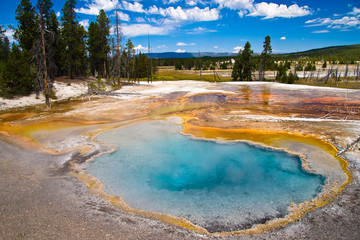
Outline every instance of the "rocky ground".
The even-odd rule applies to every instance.
[[[106,201],[89,193],[87,187],[68,171],[58,171],[64,168],[63,164],[72,158],[74,153],[50,154],[37,144],[30,144],[22,137],[26,133],[16,132],[17,126],[23,127],[49,121],[74,121],[88,123],[92,121],[107,123],[122,122],[146,116],[154,112],[161,113],[180,112],[179,103],[187,101],[189,96],[210,93],[224,94],[228,103],[237,97],[233,86],[225,85],[214,85],[198,82],[177,82],[175,83],[157,83],[152,86],[146,85],[124,88],[110,96],[98,97],[66,107],[59,107],[59,112],[32,113],[31,117],[23,119],[4,112],[0,113],[0,239],[213,239],[218,238],[201,235],[170,224],[129,214],[116,208]],[[326,89],[328,95],[336,96],[337,102],[345,101],[344,105],[337,105],[328,99],[326,103],[327,112],[311,112],[308,104],[301,106],[301,112],[296,107],[295,100],[290,101],[290,109],[281,104],[283,93],[270,89],[277,97],[267,97],[266,89],[262,92],[251,85],[252,91],[247,101],[247,90],[241,86],[235,86],[244,97],[240,100],[243,107],[223,106],[223,97],[191,98],[195,102],[210,103],[209,107],[204,108],[197,105],[190,109],[198,119],[196,124],[231,128],[236,127],[255,129],[268,129],[301,132],[309,134],[316,132],[325,139],[335,144],[340,150],[355,138],[359,130],[359,105],[360,92]],[[253,236],[245,235],[229,237],[224,239],[360,239],[360,154],[357,150],[345,153],[344,157],[348,160],[353,179],[341,194],[329,204],[315,210],[296,222],[272,231]],[[57,135],[53,143],[49,140],[47,148],[70,139],[71,144],[63,148],[84,144],[84,135],[80,140],[76,137],[87,131],[83,129],[78,131],[65,131],[63,135]],[[39,139],[48,137],[37,130]],[[288,92],[290,87],[281,85],[277,89],[285,88]],[[261,104],[261,108],[253,107],[268,101],[268,105]],[[296,93],[302,96],[308,94],[304,91]],[[312,108],[322,105],[313,102]],[[317,121],[324,116],[328,121]],[[351,113],[343,113],[349,110],[351,105]],[[352,120],[346,120],[351,115]],[[321,90],[318,94],[325,94]],[[306,114],[304,120],[302,113]],[[338,111],[334,114],[336,107]]]

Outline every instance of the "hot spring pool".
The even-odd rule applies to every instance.
[[[118,146],[117,150],[110,154],[105,154],[90,162],[86,172],[94,176],[105,185],[105,190],[108,194],[121,196],[130,207],[167,214],[177,217],[182,217],[206,229],[210,232],[242,230],[248,228],[257,223],[263,223],[272,218],[285,216],[291,202],[300,203],[314,198],[321,190],[325,180],[323,176],[306,172],[301,167],[301,162],[298,156],[289,154],[285,152],[267,149],[241,142],[218,143],[213,141],[195,140],[190,137],[180,133],[181,126],[163,121],[151,121],[113,130],[101,134],[95,139]]]

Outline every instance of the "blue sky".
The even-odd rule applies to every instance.
[[[293,52],[338,45],[356,44],[360,43],[360,0],[305,0],[299,1],[285,0],[140,0],[77,0],[78,21],[87,28],[90,22],[94,20],[100,9],[104,9],[114,24],[115,15],[114,10],[118,5],[121,20],[124,43],[128,37],[132,40],[138,51],[147,52],[147,39],[150,34],[152,52],[166,52],[170,51],[185,52],[232,52],[237,51],[249,41],[254,52],[261,52],[265,35],[270,35],[274,53]],[[0,0],[1,4],[0,13],[0,24],[6,27],[11,24],[16,28],[15,9],[21,0]],[[65,0],[53,0],[54,10],[60,16]],[[37,0],[31,0],[34,6]],[[10,37],[11,31],[6,32]]]

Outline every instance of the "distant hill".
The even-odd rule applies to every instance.
[[[275,56],[279,56],[293,58],[338,58],[340,57],[344,59],[355,60],[360,60],[360,44],[356,44],[354,45],[333,46],[322,48],[309,50],[301,52],[294,53],[282,54],[275,55]]]
[[[283,57],[296,59],[294,58],[312,58],[323,59],[321,58],[330,59],[332,58],[337,59],[341,58],[344,60],[348,59],[352,61],[360,60],[360,44],[356,44],[354,45],[334,46],[316,49],[313,49],[301,52],[280,54],[274,54],[273,56],[282,58]],[[187,52],[183,53],[171,52],[164,52],[162,53],[152,53],[150,54],[152,58],[166,59],[175,58],[187,58],[210,57],[232,57],[237,55],[237,53],[225,52],[218,53],[216,52],[205,52],[195,53]],[[253,55],[259,55],[257,52]]]
[[[225,52],[221,53],[213,52],[208,52],[192,53],[184,52],[186,53],[169,52],[165,52],[163,53],[151,53],[151,57],[154,58],[188,58],[207,57],[229,57],[234,56],[237,54],[235,53],[231,53]]]

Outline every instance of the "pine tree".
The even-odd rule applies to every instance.
[[[100,49],[100,60],[101,60],[103,64],[103,68],[102,69],[101,74],[103,77],[107,77],[108,73],[108,69],[107,58],[108,54],[110,51],[109,43],[110,29],[110,21],[108,17],[103,9],[101,9],[98,16],[96,18],[98,24],[100,36],[101,36]]]
[[[232,75],[233,81],[239,81],[240,79],[241,74],[242,76],[243,66],[241,60],[241,50],[240,50],[236,57],[235,62],[233,68]]]
[[[130,80],[130,79],[134,74],[134,67],[135,63],[134,61],[134,57],[133,57],[135,53],[134,46],[131,40],[129,38],[126,44],[126,60],[127,58],[125,69],[126,67],[127,77],[129,82]]]
[[[101,37],[99,27],[97,22],[91,22],[88,29],[88,38],[87,42],[89,55],[90,70],[93,76],[97,76],[96,72],[98,73],[101,66],[99,55],[101,51],[101,45],[100,47]]]
[[[89,54],[90,64],[91,71],[93,75],[98,72],[100,76],[104,77],[108,76],[108,54],[110,51],[109,42],[108,38],[110,34],[110,22],[104,10],[100,10],[99,15],[96,17],[97,21],[95,22],[91,22],[88,31],[88,42],[87,40]]]
[[[271,59],[272,49],[270,43],[271,45],[271,40],[270,36],[266,36],[263,45],[263,50],[261,54],[261,57],[259,67],[259,80],[262,81],[265,79],[265,71],[269,69],[271,65]]]
[[[235,63],[233,69],[232,75],[233,81],[239,81],[237,80],[244,81],[252,81],[252,71],[253,71],[255,67],[252,58],[253,51],[251,50],[251,46],[249,42],[248,41],[245,45],[243,50],[239,52],[235,60]]]
[[[19,41],[19,45],[23,50],[28,61],[30,61],[32,54],[32,49],[34,44],[40,33],[39,30],[35,7],[33,7],[29,0],[21,0],[21,1],[16,10],[16,14],[15,18],[18,22],[18,27],[15,31],[15,39]]]
[[[20,49],[16,44],[13,44],[9,56],[8,61],[6,65],[5,71],[0,74],[0,95],[4,97],[11,98],[17,95],[26,95],[30,94],[33,90],[32,82],[33,76],[29,70],[29,63],[26,56],[25,57],[25,52]]]
[[[0,65],[1,63],[5,63],[7,62],[10,50],[10,45],[9,40],[5,35],[6,30],[3,30],[3,26],[0,25]]]
[[[252,57],[253,51],[251,50],[251,46],[249,42],[247,42],[244,47],[244,49],[242,52],[241,59],[243,66],[243,73],[241,77],[240,78],[241,81],[252,81],[252,72],[254,69],[254,64],[252,61]]]
[[[61,33],[61,53],[62,69],[67,72],[69,76],[73,79],[76,75],[80,75],[86,73],[86,57],[85,42],[86,32],[84,28],[80,25],[76,19],[76,11],[75,13],[76,0],[67,0],[64,5],[62,11],[61,26],[62,24]]]

